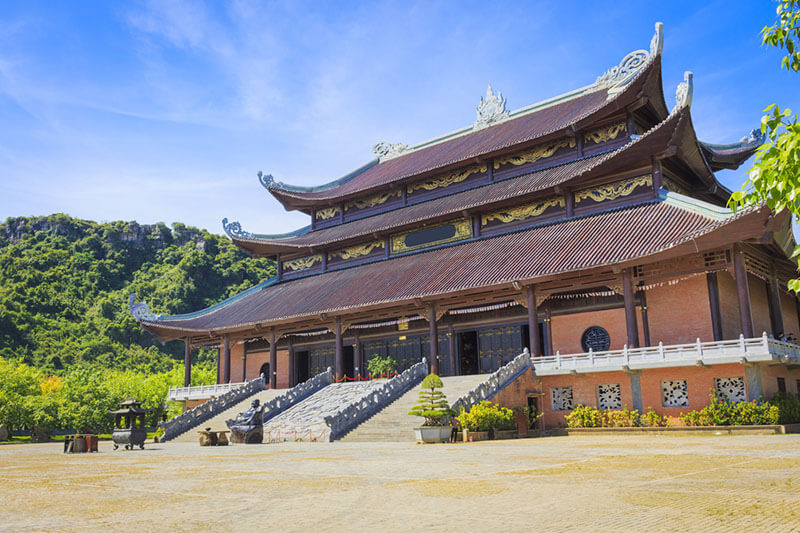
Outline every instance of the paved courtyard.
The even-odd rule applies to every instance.
[[[696,436],[629,435],[625,436],[574,436],[449,445],[421,445],[397,443],[290,443],[204,448],[188,443],[149,444],[144,451],[112,451],[110,443],[102,443],[99,454],[63,456],[60,444],[0,445],[0,530],[251,531],[431,530],[438,531],[530,531],[536,529],[563,531],[800,531],[800,435]]]

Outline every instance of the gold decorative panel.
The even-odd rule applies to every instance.
[[[524,220],[528,218],[539,216],[551,207],[565,207],[565,200],[563,196],[558,196],[545,199],[541,201],[521,206],[493,212],[482,216],[480,225],[485,226],[491,221],[496,220],[505,223],[516,221]]]
[[[560,148],[568,147],[572,148],[576,146],[576,142],[574,138],[566,138],[555,142],[538,146],[530,150],[496,159],[494,161],[494,169],[497,170],[503,165],[508,163],[517,166],[527,163],[531,163],[543,159],[550,157]]]
[[[425,248],[469,238],[473,237],[472,228],[472,221],[469,219],[459,219],[452,222],[431,227],[431,228],[419,229],[391,236],[391,253],[395,254]],[[420,233],[424,231],[435,231],[441,229],[444,234],[449,226],[453,228],[452,235],[448,235],[440,238],[417,244],[409,244],[406,239],[412,235]]]
[[[586,200],[591,200],[595,202],[602,202],[628,196],[634,192],[637,188],[645,186],[652,186],[652,175],[646,175],[619,181],[597,187],[580,190],[575,193],[575,200],[576,204]]]
[[[449,186],[463,181],[473,174],[487,172],[487,165],[483,164],[481,165],[474,165],[467,168],[452,172],[443,176],[427,180],[423,180],[413,183],[408,186],[408,192],[413,193],[416,191],[424,189],[429,191]]]
[[[315,214],[315,218],[318,220],[326,220],[330,219],[339,214],[339,206],[333,206],[328,208],[318,209]]]
[[[352,209],[364,209],[374,207],[374,206],[383,204],[391,198],[401,196],[401,192],[398,190],[374,195],[365,199],[356,199],[345,203],[344,207],[345,211]]]
[[[586,133],[584,137],[586,143],[591,142],[597,144],[618,138],[619,134],[625,132],[627,128],[626,122],[622,122],[616,124],[603,127]]]
[[[330,253],[328,257],[331,259],[338,257],[344,260],[351,259],[367,255],[377,248],[385,248],[385,243],[382,239],[368,243],[350,247]]]
[[[319,253],[314,255],[308,256],[290,260],[283,261],[283,269],[286,271],[299,271],[309,269],[317,263],[322,261],[322,257]]]

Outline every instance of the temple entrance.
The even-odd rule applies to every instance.
[[[295,351],[294,356],[296,367],[296,383],[303,383],[309,379],[309,351]]]
[[[528,347],[532,355],[552,355],[546,353],[538,354],[534,354],[531,346],[529,346],[530,342],[529,329],[529,325],[525,324],[526,325],[521,326],[521,342],[523,347]],[[538,322],[538,333],[540,344],[543,352],[546,352],[547,350],[544,340],[545,339],[544,330],[544,322]]]
[[[261,367],[259,371],[259,376],[263,376],[266,384],[268,385],[270,382],[270,367],[269,363],[264,363]]]
[[[350,346],[343,346],[343,374],[350,378],[355,378],[355,372],[354,349],[352,345]]]
[[[479,361],[478,338],[477,331],[468,331],[458,333],[458,350],[461,375],[471,375],[479,373]]]

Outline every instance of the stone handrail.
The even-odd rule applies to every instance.
[[[529,351],[526,347],[524,352],[516,357],[511,361],[494,372],[483,382],[476,387],[465,394],[452,403],[451,407],[456,413],[460,413],[462,407],[466,411],[470,410],[472,406],[484,400],[488,400],[514,380],[531,366],[531,359]]]
[[[329,366],[326,371],[321,373],[306,381],[288,390],[285,394],[281,395],[262,405],[262,421],[265,423],[287,409],[305,399],[333,382],[333,374],[332,370]]]
[[[165,422],[159,422],[159,427],[164,429],[164,434],[161,440],[166,441],[173,439],[208,420],[250,396],[264,389],[264,377],[259,377],[240,387],[229,391],[189,410]]]
[[[194,400],[208,398],[221,395],[235,389],[245,386],[248,382],[240,382],[238,383],[227,383],[195,386],[191,387],[170,387],[167,399],[171,401]]]
[[[370,393],[333,415],[325,417],[325,422],[329,429],[327,438],[331,441],[340,438],[412,388],[424,378],[428,373],[427,361],[424,357],[422,360],[380,386]]]
[[[778,361],[785,363],[800,360],[800,346],[770,338],[765,332],[761,337],[749,338],[740,335],[739,339],[705,342],[698,341],[688,344],[664,345],[660,343],[656,346],[597,352],[590,352],[565,355],[558,353],[554,356],[536,357],[532,358],[535,375],[553,375],[577,372],[587,372],[603,370],[634,370],[668,366],[686,366],[698,364],[713,364]]]

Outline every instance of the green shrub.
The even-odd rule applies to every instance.
[[[670,422],[668,417],[660,415],[653,410],[652,407],[648,407],[646,412],[640,416],[640,425],[647,427],[666,427],[670,426]]]
[[[800,395],[795,395],[779,392],[769,403],[777,407],[779,412],[779,424],[789,424],[800,423]]]
[[[398,364],[396,360],[390,356],[381,356],[376,354],[368,361],[367,368],[369,373],[373,376],[377,377],[383,374],[387,375],[395,372]]]
[[[602,413],[598,409],[588,406],[579,403],[570,414],[566,415],[567,427],[574,428],[592,428],[603,427],[604,422]]]
[[[720,399],[715,390],[711,388],[709,405],[699,410],[682,413],[679,417],[686,426],[730,426],[753,425],[773,425],[778,423],[781,413],[779,407],[768,402],[761,403],[753,401],[732,403],[725,399]]]
[[[422,382],[417,405],[409,412],[409,415],[420,416],[425,418],[424,426],[437,426],[442,425],[443,419],[451,416],[455,413],[449,406],[444,393],[439,390],[444,386],[441,380],[436,374],[429,374]]]
[[[458,415],[457,419],[461,428],[471,431],[487,431],[493,428],[497,430],[509,430],[515,428],[514,413],[511,409],[499,406],[485,399],[472,407],[470,411],[463,411]]]

